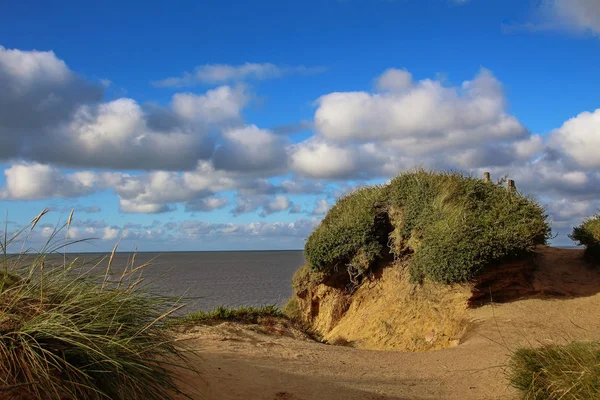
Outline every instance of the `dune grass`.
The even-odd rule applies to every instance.
[[[172,317],[172,313],[182,307],[175,300],[150,294],[143,286],[142,270],[148,265],[134,267],[133,262],[118,277],[110,274],[114,251],[106,264],[90,266],[74,260],[54,265],[49,265],[48,258],[73,242],[56,243],[60,230],[55,231],[39,255],[23,250],[18,254],[8,254],[8,246],[26,246],[27,240],[43,213],[27,227],[11,236],[5,233],[0,279],[0,398],[47,399],[168,399],[178,391],[176,380],[166,367],[174,365],[187,365],[184,351],[178,346],[172,332],[164,328]],[[72,215],[64,228],[69,229]]]
[[[585,249],[584,256],[587,261],[595,265],[600,265],[600,214],[597,214],[585,220],[580,226],[574,227],[573,231],[569,236],[572,240],[576,241],[578,245],[582,245],[586,247]]]
[[[410,273],[413,281],[421,281],[426,278],[443,283],[464,282],[474,277],[486,267],[510,258],[522,256],[532,252],[537,244],[545,244],[551,233],[544,208],[535,201],[515,190],[507,190],[502,182],[492,183],[458,173],[419,170],[399,175],[386,185],[363,188],[339,200],[309,237],[305,246],[305,256],[312,272],[332,274],[342,268],[363,273],[385,254],[387,247],[397,257],[411,257]]]
[[[600,398],[600,342],[574,342],[564,346],[547,346],[539,348],[521,348],[513,354],[509,364],[509,378],[511,385],[520,390],[524,400],[594,400]]]
[[[261,306],[245,306],[237,307],[219,306],[210,311],[197,311],[173,318],[169,322],[169,327],[183,327],[221,321],[226,321],[248,323],[258,323],[261,318],[285,318],[285,316],[276,305],[263,305]]]

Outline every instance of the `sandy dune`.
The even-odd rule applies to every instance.
[[[418,353],[361,350],[353,348],[327,345],[289,337],[259,333],[248,327],[231,324],[196,328],[180,337],[202,355],[192,359],[202,376],[184,372],[180,375],[186,383],[186,390],[199,399],[295,399],[373,399],[514,399],[518,394],[508,386],[503,369],[511,350],[521,345],[565,342],[571,340],[600,339],[600,326],[597,322],[600,314],[600,274],[589,269],[580,261],[581,251],[544,247],[539,249],[540,264],[535,283],[539,295],[509,303],[488,305],[468,311],[472,322],[461,344],[454,348]]]

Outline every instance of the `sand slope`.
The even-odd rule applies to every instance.
[[[581,262],[581,251],[542,247],[538,250],[540,267],[535,278],[536,296],[508,303],[488,305],[469,310],[470,324],[461,344],[452,348],[418,353],[364,350],[347,347],[333,346],[288,337],[258,333],[247,327],[231,324],[209,327],[199,327],[180,337],[190,346],[199,351],[200,356],[193,359],[202,377],[184,371],[180,375],[188,384],[186,389],[197,399],[324,399],[514,399],[518,394],[507,383],[503,373],[503,367],[511,350],[521,345],[548,343],[560,343],[570,340],[600,339],[600,326],[597,322],[600,314],[600,273],[592,271]]]

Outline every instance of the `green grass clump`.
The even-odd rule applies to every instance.
[[[584,254],[586,260],[594,264],[600,264],[600,214],[599,214],[587,219],[579,226],[574,228],[572,233],[569,237],[580,245],[584,245],[586,248]]]
[[[551,234],[545,211],[538,203],[514,190],[507,190],[500,182],[496,184],[456,173],[441,173],[420,170],[399,175],[388,184],[359,190],[339,200],[308,239],[304,250],[311,271],[333,273],[340,268],[351,268],[360,272],[368,270],[378,258],[385,254],[386,246],[398,257],[411,256],[410,271],[413,282],[426,278],[445,283],[464,282],[476,276],[483,268],[509,258],[522,256],[533,251],[536,245],[545,243]]]
[[[532,400],[590,400],[600,398],[600,342],[574,342],[564,346],[547,346],[535,349],[529,348],[523,348],[518,350],[513,354],[509,364],[509,378],[512,385],[521,391],[523,399]]]
[[[28,255],[24,252],[14,255],[7,254],[8,242],[14,242],[23,230],[2,244],[3,255],[0,277],[0,398],[47,399],[168,399],[178,391],[175,379],[165,367],[171,363],[186,363],[185,359],[172,333],[164,328],[173,312],[179,308],[169,299],[152,295],[141,288],[141,266],[134,269],[132,264],[119,277],[113,278],[110,272],[112,257],[97,275],[94,266],[82,265],[74,261],[50,266],[45,255],[54,253],[55,248],[46,247],[43,254]],[[40,218],[31,224],[32,229]]]
[[[276,305],[265,305],[261,306],[247,306],[237,307],[219,306],[211,311],[198,311],[173,318],[169,323],[169,327],[186,326],[192,326],[198,324],[220,321],[227,321],[249,323],[256,323],[263,318],[284,318],[285,316]]]

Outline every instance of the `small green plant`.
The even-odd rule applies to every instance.
[[[2,242],[3,258],[0,275],[0,397],[31,399],[168,399],[178,391],[177,381],[166,367],[174,363],[186,365],[186,359],[172,332],[164,328],[175,311],[182,307],[169,298],[153,295],[143,288],[141,273],[146,264],[138,267],[129,264],[123,273],[116,277],[110,272],[116,246],[106,266],[81,264],[77,260],[67,261],[58,265],[51,265],[47,257],[71,243],[67,242],[55,246],[49,241],[40,255],[27,253],[9,254],[8,247],[17,243],[19,236],[25,234],[22,249],[43,212],[29,226]],[[50,240],[55,241],[59,231],[55,231]],[[71,217],[65,227],[68,232]]]
[[[265,305],[261,306],[244,306],[236,308],[235,307],[219,306],[211,311],[197,311],[173,318],[169,323],[169,327],[186,326],[190,326],[220,321],[227,321],[249,323],[256,323],[263,318],[285,318],[285,316],[276,305]]]
[[[578,245],[582,245],[586,247],[584,254],[585,259],[589,262],[600,266],[600,213],[594,216],[585,220],[580,226],[574,227],[573,231],[569,236],[572,240],[576,241]]]
[[[508,366],[508,374],[511,385],[520,390],[523,399],[532,400],[594,400],[600,398],[600,342],[574,342],[564,346],[547,346],[539,348],[522,348],[516,351],[512,356]]]
[[[534,200],[514,190],[507,190],[500,181],[496,184],[458,173],[442,173],[420,170],[399,175],[386,185],[361,189],[339,200],[306,241],[305,254],[311,273],[319,272],[331,275],[341,269],[348,269],[353,276],[362,274],[373,266],[374,262],[386,254],[386,245],[396,257],[410,258],[410,273],[413,281],[420,281],[426,278],[445,283],[463,282],[473,278],[486,267],[508,259],[532,253],[536,245],[546,243],[551,233],[544,208]]]

